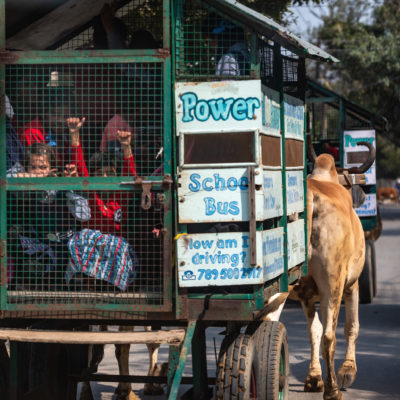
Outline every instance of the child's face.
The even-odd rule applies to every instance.
[[[29,174],[40,176],[49,176],[50,174],[50,164],[47,156],[45,155],[38,155],[32,154],[30,158],[30,163],[27,169]]]
[[[115,168],[111,167],[106,167],[98,169],[94,172],[94,176],[108,177],[109,176],[116,176],[116,172]]]

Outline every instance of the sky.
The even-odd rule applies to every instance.
[[[311,9],[314,13],[321,14],[325,14],[327,10],[327,5],[317,5],[312,5],[296,6],[290,7],[290,9],[296,19],[296,23],[289,24],[289,30],[305,39],[308,39],[308,30],[317,26],[321,23],[319,19],[312,14]]]

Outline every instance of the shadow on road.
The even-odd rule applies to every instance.
[[[359,390],[379,393],[379,398],[398,399],[400,386],[400,363],[399,359],[400,349],[400,305],[390,304],[373,304],[369,305],[360,305],[360,332],[356,348],[358,371],[357,376],[352,388],[347,391],[349,399],[356,398],[350,395],[351,390]],[[303,385],[308,371],[310,356],[310,348],[305,318],[301,307],[291,303],[284,311],[281,318],[287,329],[289,341],[290,363],[292,380],[289,391],[303,393]],[[343,361],[345,353],[344,323],[345,319],[344,305],[340,313],[337,333],[336,361],[335,365],[337,370]],[[325,367],[321,358],[323,370],[323,377],[325,377]]]

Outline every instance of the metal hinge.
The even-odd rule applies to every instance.
[[[4,258],[6,255],[6,241],[4,239],[0,239],[0,258]]]

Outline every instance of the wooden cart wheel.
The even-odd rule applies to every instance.
[[[374,285],[373,281],[374,281],[372,253],[373,252],[371,244],[371,241],[367,240],[365,247],[365,262],[363,270],[359,278],[359,295],[360,303],[364,304],[368,304],[372,302],[373,298],[374,289]]]
[[[257,363],[260,377],[258,391],[259,397],[268,400],[288,400],[289,386],[288,382],[289,376],[289,354],[286,330],[282,323],[274,321],[267,321],[260,323],[251,323],[245,332],[252,336],[255,343]]]
[[[263,399],[257,391],[259,386],[258,382],[259,376],[255,353],[255,347],[253,339],[250,335],[242,334],[230,335],[226,336],[221,346],[219,355],[217,368],[216,395],[216,400],[248,400]]]

